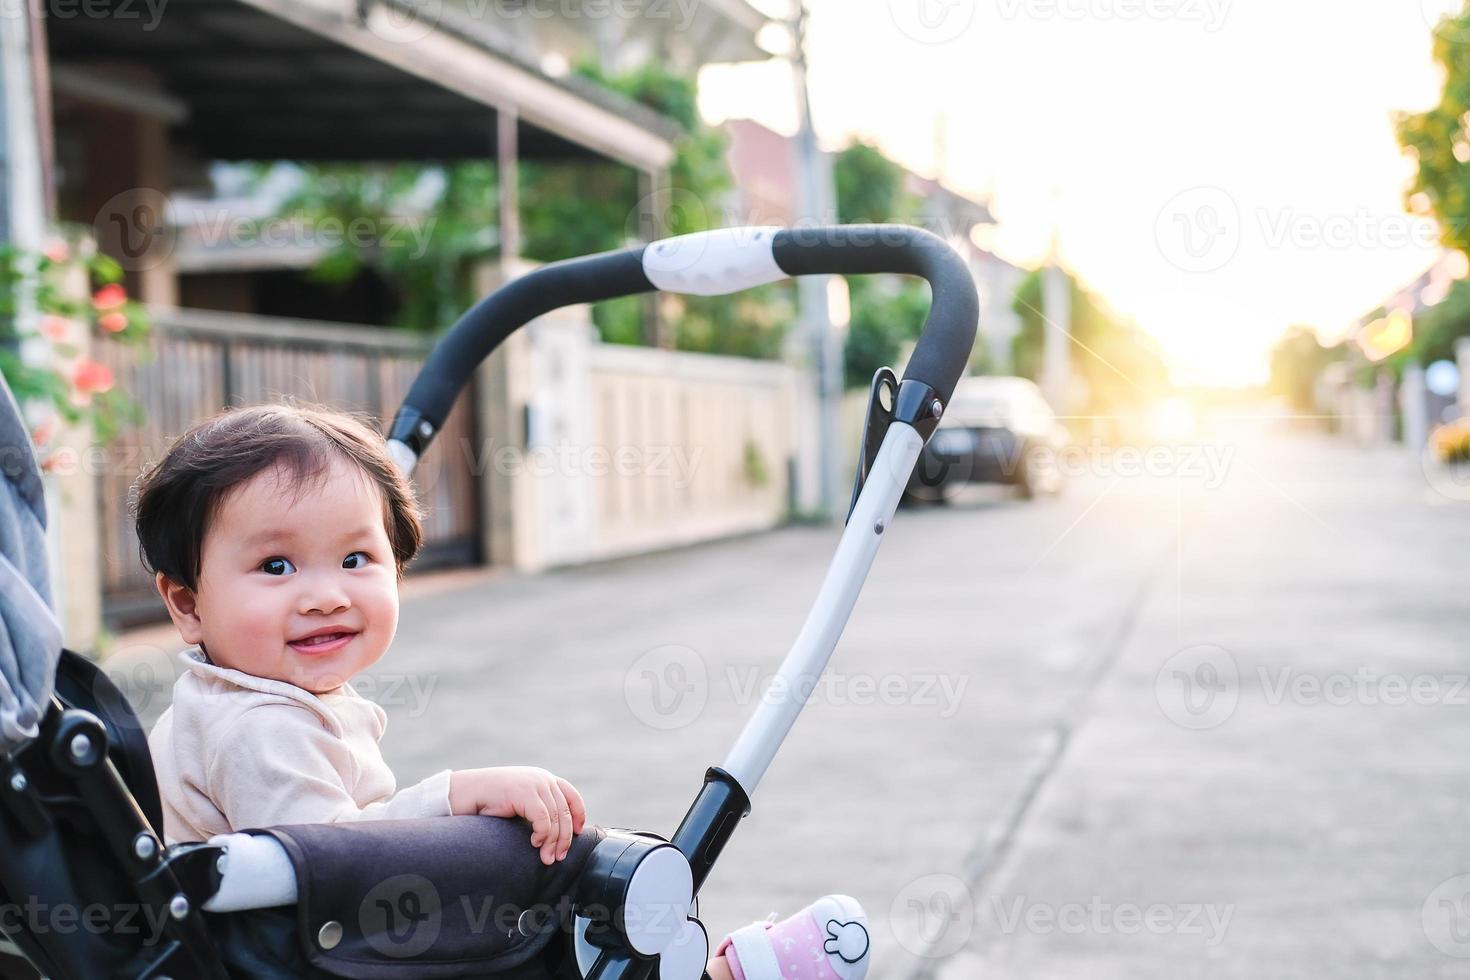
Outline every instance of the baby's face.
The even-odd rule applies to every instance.
[[[197,604],[199,638],[185,641],[203,643],[213,663],[254,675],[285,681],[318,694],[333,690],[381,658],[395,637],[398,615],[397,572],[385,526],[383,497],[371,478],[343,459],[333,461],[320,487],[306,484],[293,504],[291,487],[274,468],[264,471],[226,496],[203,540]]]

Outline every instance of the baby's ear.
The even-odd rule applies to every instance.
[[[164,572],[157,572],[155,580],[156,587],[166,606],[170,616],[185,643],[193,645],[202,642],[202,628],[197,609],[196,596],[192,591],[168,578]]]

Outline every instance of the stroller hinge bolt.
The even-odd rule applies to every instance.
[[[931,403],[930,410],[934,418],[940,418],[942,415],[944,407],[941,401],[936,398]]]
[[[174,896],[170,901],[169,906],[169,912],[172,917],[180,920],[186,917],[190,910],[190,905],[187,898],[184,894],[180,893]]]
[[[80,761],[85,759],[91,751],[92,743],[89,737],[84,734],[78,734],[71,741],[69,747],[70,753],[75,760]]]
[[[874,533],[881,535],[885,529],[885,523],[881,520],[877,520],[874,525]]]
[[[148,860],[153,857],[157,849],[156,842],[151,834],[143,832],[134,837],[133,850],[136,857],[141,860]]]
[[[25,791],[28,785],[28,781],[23,773],[17,772],[12,775],[9,784],[10,788],[17,793]]]

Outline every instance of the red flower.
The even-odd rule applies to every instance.
[[[35,426],[31,431],[31,436],[33,443],[37,446],[44,446],[51,438],[53,433],[54,425],[52,420],[48,419]]]
[[[127,302],[127,295],[123,286],[114,283],[102,287],[95,292],[93,299],[94,307],[100,311],[115,309]]]
[[[42,318],[39,328],[42,335],[53,341],[61,341],[65,339],[70,327],[69,321],[64,317],[52,314]]]
[[[79,392],[86,395],[105,392],[111,389],[114,383],[113,373],[107,365],[95,361],[83,360],[77,364],[73,377],[73,383]]]
[[[98,318],[98,323],[104,330],[114,333],[120,332],[128,327],[128,319],[123,312],[113,311],[104,314]]]
[[[66,242],[60,239],[54,239],[43,248],[42,253],[47,259],[55,263],[67,262],[70,257],[70,249]]]

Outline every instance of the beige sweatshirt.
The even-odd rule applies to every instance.
[[[384,710],[346,685],[336,691],[317,696],[295,685],[209,664],[197,647],[180,655],[187,670],[175,683],[173,701],[150,732],[149,741],[162,799],[167,842],[200,840],[242,829],[304,823],[449,815],[449,769],[399,791],[378,746],[387,722]]]

